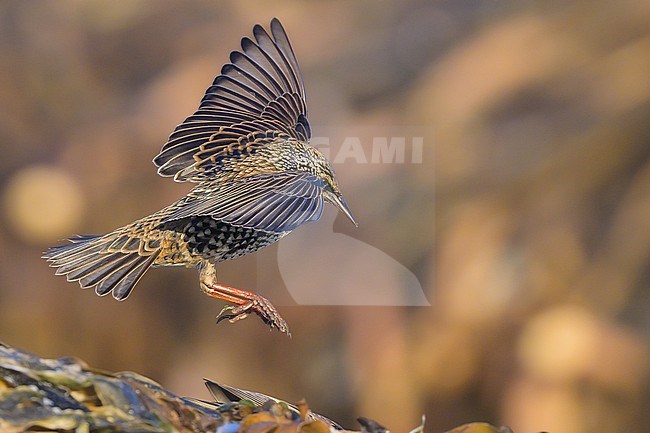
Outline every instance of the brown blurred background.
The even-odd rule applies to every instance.
[[[0,4],[0,340],[47,357],[75,355],[100,368],[142,372],[182,395],[206,398],[202,376],[295,401],[305,396],[314,408],[351,428],[357,415],[376,418],[398,433],[414,427],[425,412],[430,433],[476,419],[512,426],[516,432],[643,432],[650,422],[650,290],[650,3],[644,1],[500,2],[457,1],[259,2],[80,1],[5,1]],[[274,15],[284,22],[303,70],[314,135],[343,134],[362,137],[427,131],[422,164],[339,164],[335,167],[351,207],[361,224],[356,230],[339,215],[333,229],[381,250],[411,270],[421,282],[432,307],[300,306],[281,300],[279,309],[292,327],[293,340],[267,330],[257,318],[215,327],[213,318],[223,305],[201,294],[195,269],[156,269],[147,274],[126,303],[98,297],[55,275],[39,257],[43,249],[74,233],[103,233],[172,203],[190,188],[157,176],[151,161],[175,125],[191,112],[229,54],[258,21],[266,26]],[[220,266],[222,282],[256,288],[273,299],[289,299],[276,269],[259,277],[278,252],[276,248]],[[327,256],[346,256],[346,251],[328,251],[327,234],[305,247],[305,263],[297,263],[306,277],[328,271],[330,280],[350,291],[364,284],[363,270],[332,268]],[[349,257],[350,264],[364,264],[364,257]]]

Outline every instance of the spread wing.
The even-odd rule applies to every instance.
[[[176,128],[154,160],[161,176],[174,176],[174,180],[199,182],[210,178],[210,172],[218,169],[224,158],[241,158],[253,153],[278,137],[292,138],[307,141],[311,134],[307,116],[304,86],[296,58],[285,31],[278,19],[272,19],[270,36],[259,24],[253,28],[254,41],[246,37],[241,40],[242,51],[233,51],[230,56],[231,63],[225,65],[205,94],[197,111]]]
[[[163,224],[187,217],[208,215],[214,218],[234,225],[277,233],[291,231],[305,222],[318,220],[322,216],[323,205],[322,190],[324,185],[322,181],[310,174],[302,172],[285,172],[277,174],[265,174],[249,177],[239,182],[220,185],[214,191],[202,186],[192,191],[178,207],[163,219]]]

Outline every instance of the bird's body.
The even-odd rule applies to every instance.
[[[300,419],[305,412],[301,412],[300,407],[271,396],[256,392],[238,388],[221,383],[215,382],[208,379],[204,379],[205,384],[215,401],[211,402],[200,400],[194,400],[196,403],[210,407],[231,403],[237,403],[244,401],[256,407],[262,407],[274,404],[278,404],[290,413],[294,418]],[[306,404],[303,399],[304,409],[307,415],[303,421],[312,421],[317,420],[323,422],[328,425],[335,431],[342,431],[344,430],[339,424],[324,416],[307,409]]]
[[[283,28],[277,19],[271,22],[272,38],[260,25],[254,28],[255,42],[247,38],[242,39],[242,52],[231,53],[231,63],[225,66],[205,95],[197,111],[177,127],[154,160],[160,175],[197,184],[185,197],[155,213],[102,236],[80,236],[70,239],[71,243],[49,249],[44,256],[70,281],[77,280],[83,288],[94,287],[98,295],[112,294],[117,300],[125,299],[148,267],[180,265],[198,267],[201,271],[201,287],[207,294],[235,303],[238,307],[226,307],[220,316],[234,321],[245,317],[251,312],[258,314],[266,323],[288,333],[286,324],[268,301],[260,296],[216,283],[216,263],[250,254],[279,240],[300,225],[321,218],[324,200],[332,203],[352,219],[335,180],[333,170],[325,157],[308,143],[310,132],[304,99],[304,88],[296,60]]]

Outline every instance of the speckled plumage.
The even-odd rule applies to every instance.
[[[203,260],[211,260],[219,262],[237,258],[256,251],[273,243],[283,237],[285,233],[277,233],[267,232],[246,227],[236,226],[222,222],[208,216],[192,216],[164,224],[163,229],[182,233],[186,248],[190,256],[199,257]],[[176,261],[172,258],[166,263],[162,260],[162,264],[172,264]]]
[[[324,200],[334,204],[354,222],[335,180],[333,169],[325,157],[308,143],[311,133],[307,117],[304,86],[295,56],[282,25],[275,18],[271,23],[271,35],[258,25],[253,28],[254,39],[242,38],[242,50],[231,53],[230,60],[206,92],[197,111],[177,127],[154,160],[160,175],[172,177],[177,181],[194,183],[195,187],[184,197],[162,210],[102,236],[79,236],[70,239],[71,243],[51,248],[44,255],[60,275],[65,275],[69,281],[79,281],[82,288],[94,288],[98,295],[112,294],[116,299],[123,300],[149,267],[179,265],[199,267],[201,286],[205,293],[234,303],[237,307],[226,307],[218,317],[237,321],[252,312],[258,314],[267,324],[288,333],[288,328],[273,306],[261,296],[217,283],[215,264],[257,251],[279,240],[300,225],[321,218]]]

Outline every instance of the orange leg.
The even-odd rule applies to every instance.
[[[224,307],[217,317],[217,323],[227,319],[232,323],[245,318],[251,313],[255,313],[268,325],[272,328],[275,327],[282,332],[291,335],[286,322],[280,315],[270,301],[259,295],[240,289],[218,283],[217,280],[216,268],[212,263],[204,262],[200,268],[200,285],[203,292],[212,297],[218,298],[238,305],[234,306],[228,306]]]

